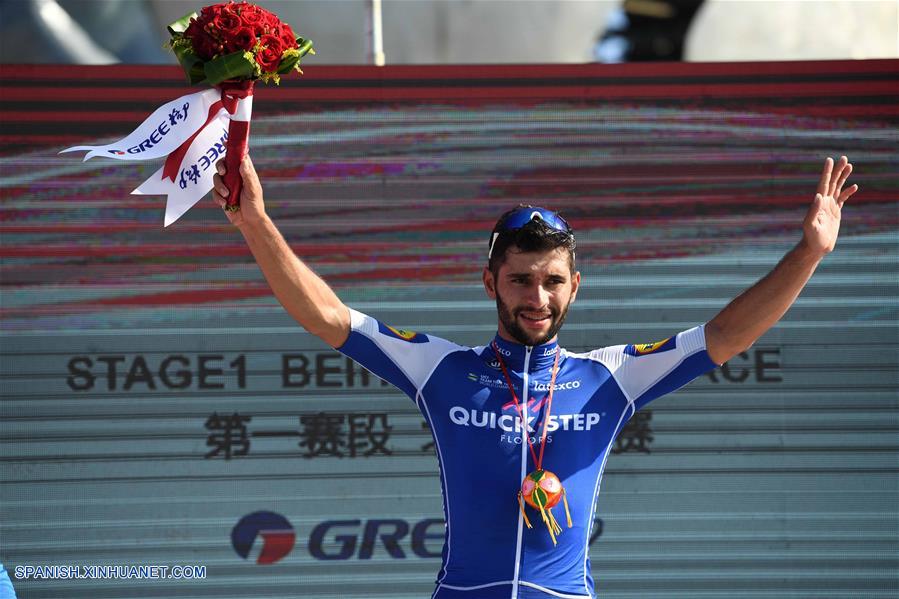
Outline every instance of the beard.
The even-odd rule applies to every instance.
[[[528,309],[522,308],[513,310],[505,303],[497,291],[496,301],[498,317],[503,326],[510,336],[523,345],[532,346],[542,345],[555,337],[563,324],[570,306],[570,299],[562,311],[549,306],[550,316],[550,327],[546,333],[532,333],[527,331],[518,324],[518,316]]]

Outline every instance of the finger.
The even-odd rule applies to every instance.
[[[833,197],[837,197],[837,185],[842,174],[848,164],[848,160],[846,156],[841,156],[835,165],[830,180],[830,186],[827,195]]]
[[[227,170],[224,157],[216,163],[216,170],[219,175],[224,176]]]
[[[240,166],[240,172],[245,186],[254,193],[257,194],[261,191],[261,184],[259,180],[258,175],[254,167],[251,159],[249,155],[246,155],[242,160]]]
[[[243,157],[240,165],[241,173],[246,175],[250,175],[258,179],[258,176],[256,172],[251,158],[249,154],[248,154]]]
[[[230,193],[227,187],[224,183],[223,176],[216,173],[213,177],[213,188],[216,193],[223,197],[227,197]]]
[[[833,160],[828,156],[825,161],[823,170],[818,185],[817,192],[823,195],[827,195],[830,183],[831,175],[833,167]]]
[[[841,208],[846,200],[859,190],[859,186],[854,184],[848,188],[841,193],[838,199],[838,204]]]
[[[842,189],[853,169],[852,164],[847,163],[841,172],[836,184],[834,192],[832,195],[834,198],[838,198],[842,191]]]

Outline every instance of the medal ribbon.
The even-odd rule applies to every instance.
[[[540,441],[540,453],[538,458],[528,433],[527,412],[527,404],[523,405],[515,391],[512,381],[495,341],[493,341],[492,347],[498,360],[522,422],[523,432],[529,448],[537,470],[542,470],[542,461],[546,444],[545,442],[551,409],[555,382],[558,371],[559,354],[561,350],[557,347],[553,366],[545,416],[543,420],[543,430]],[[525,388],[525,399],[527,395]]]

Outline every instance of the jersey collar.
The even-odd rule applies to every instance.
[[[530,348],[529,373],[551,368],[559,348],[558,342],[555,341],[535,346],[527,346],[505,340],[497,334],[493,340],[499,349],[503,360],[510,369],[522,373],[527,352]],[[488,350],[488,355],[494,354],[491,346]]]

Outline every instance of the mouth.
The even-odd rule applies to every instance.
[[[552,318],[552,314],[550,313],[534,312],[522,311],[518,314],[524,322],[524,324],[530,328],[542,328],[551,322]]]

